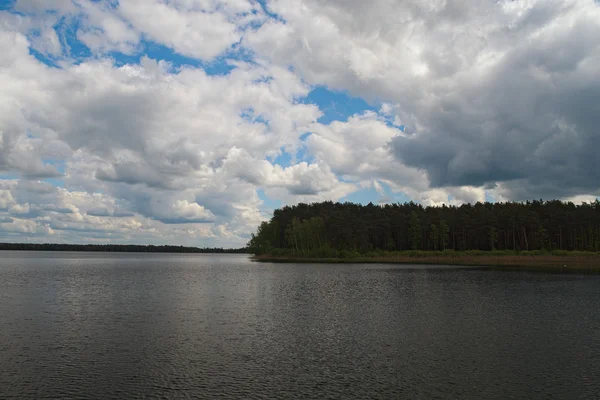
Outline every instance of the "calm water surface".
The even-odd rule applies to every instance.
[[[600,399],[600,277],[437,267],[376,265],[256,264],[243,255],[198,255],[0,252],[0,399],[81,398],[342,398],[461,398],[484,399],[529,398]]]

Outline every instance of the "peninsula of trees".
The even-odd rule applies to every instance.
[[[600,201],[577,205],[571,202],[534,200],[523,203],[518,202],[465,204],[460,206],[425,207],[415,203],[377,205],[327,202],[289,206],[275,210],[271,220],[260,225],[248,244],[249,251],[257,255],[333,258],[357,257],[362,255],[409,251],[444,252],[464,252],[468,251],[517,253],[538,251],[550,254],[562,254],[573,251],[586,252],[600,252]]]
[[[151,245],[127,245],[105,244],[55,244],[47,243],[43,244],[29,243],[0,243],[0,250],[16,250],[39,251],[74,251],[97,252],[151,252],[174,253],[247,253],[246,248],[234,249],[212,248],[203,248],[179,246],[173,246],[163,245],[159,246]]]

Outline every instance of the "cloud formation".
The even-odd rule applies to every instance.
[[[586,202],[600,194],[599,134],[600,110],[600,6],[592,0],[464,1],[327,1],[311,0],[227,1],[189,0],[49,1],[19,0],[0,14],[0,238],[9,240],[152,243],[240,246],[275,204],[345,199],[349,195],[372,190],[362,201],[394,201],[393,197],[433,204],[537,198],[560,198]],[[370,107],[331,118],[323,104],[336,101],[339,91],[367,101]],[[317,87],[331,98],[317,98]]]
[[[585,193],[599,193],[598,158],[594,153],[599,143],[597,102],[600,94],[600,44],[597,39],[600,32],[600,9],[596,1],[584,0],[451,2],[441,1],[333,1],[325,3],[314,0],[296,2],[280,0],[269,2],[271,9],[283,19],[269,21],[247,40],[248,45],[273,62],[293,64],[307,82],[351,91],[354,95],[389,102],[388,111],[393,113],[407,135],[397,135],[391,142],[393,153],[403,165],[426,171],[431,187],[466,186],[499,186],[498,193],[509,200],[535,197],[562,197]]]

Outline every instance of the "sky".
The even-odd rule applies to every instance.
[[[260,222],[282,205],[329,200],[380,204],[411,201],[431,205],[555,198],[577,202],[596,200],[600,191],[600,5],[594,0],[142,0],[0,0],[0,240],[18,242],[171,244],[175,245],[242,247]]]

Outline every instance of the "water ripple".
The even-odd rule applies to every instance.
[[[600,391],[600,316],[600,278],[478,270],[422,268],[362,265],[283,265],[250,263],[245,256],[169,255],[115,255],[12,253],[0,259],[0,399],[78,398],[177,399],[217,398],[244,399],[284,398],[289,399],[445,398],[484,399],[529,398],[594,399]]]

